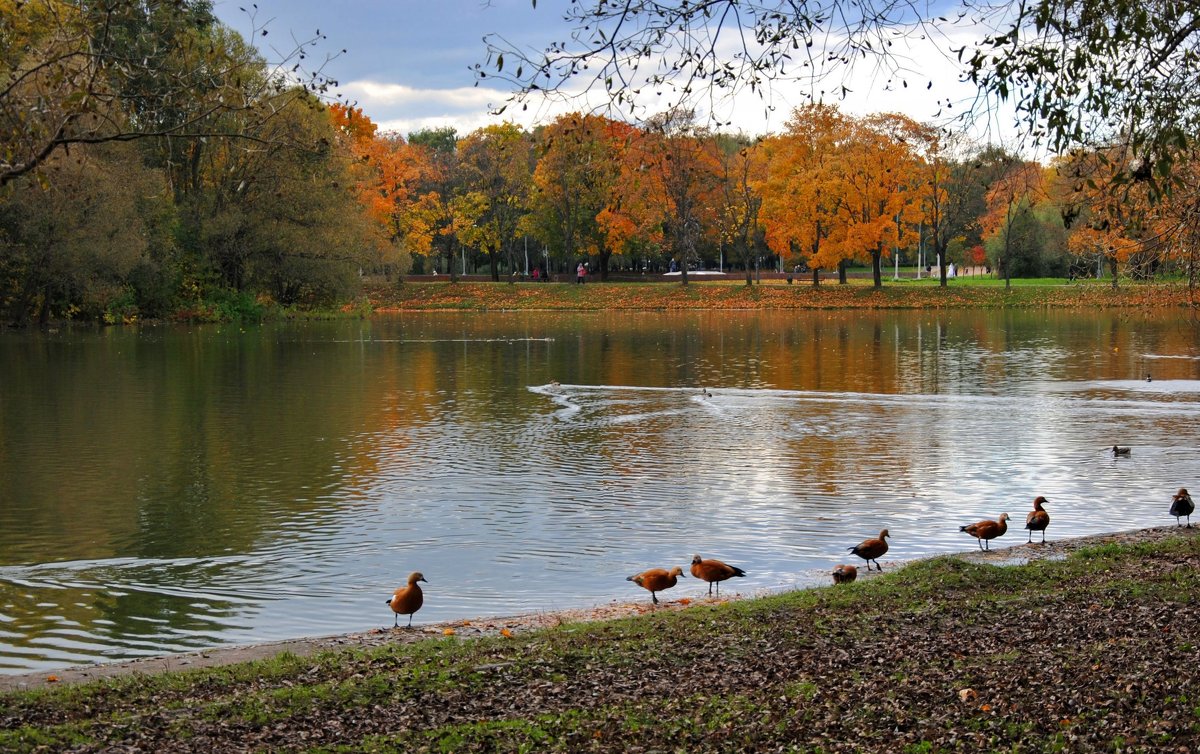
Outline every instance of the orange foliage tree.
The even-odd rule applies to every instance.
[[[891,248],[915,242],[918,238],[915,229],[920,211],[917,187],[920,161],[909,144],[918,127],[912,120],[898,114],[878,114],[855,120],[837,168],[839,191],[844,198],[837,208],[837,222],[830,240],[841,247],[843,256],[868,255],[871,261],[874,287],[882,287],[881,261]]]
[[[421,189],[434,173],[434,168],[425,151],[411,146],[396,134],[378,134],[378,127],[359,109],[335,103],[329,109],[331,120],[354,156],[353,169],[356,195],[369,216],[387,232],[393,248],[380,262],[385,269],[389,269],[402,259],[402,252],[429,254],[432,246],[433,232],[428,220],[427,205],[437,199]]]
[[[651,118],[643,138],[639,140],[640,150],[633,151],[629,157],[639,160],[639,175],[652,178],[636,182],[652,190],[665,201],[658,212],[664,237],[681,273],[681,284],[688,285],[688,265],[699,258],[698,251],[703,233],[716,229],[716,213],[720,203],[721,163],[715,142],[706,130],[698,127],[693,111],[673,110]]]
[[[1153,218],[1167,208],[1161,197],[1151,196],[1157,189],[1143,182],[1130,180],[1124,148],[1075,152],[1056,162],[1048,187],[1075,227],[1068,239],[1068,247],[1074,255],[1107,261],[1113,287],[1117,287],[1122,267],[1150,266],[1158,253],[1159,245]]]
[[[617,178],[605,205],[597,216],[597,222],[608,248],[632,256],[640,252],[648,255],[661,249],[664,242],[663,228],[666,222],[668,200],[663,176],[651,158],[658,150],[659,135],[618,123],[623,129],[614,134],[616,147],[615,152],[618,167]]]
[[[767,243],[774,252],[782,256],[803,256],[812,271],[814,286],[819,285],[821,268],[842,268],[846,249],[844,245],[826,244],[845,198],[842,177],[838,169],[850,135],[851,122],[833,106],[817,104],[797,109],[788,123],[784,133],[766,140],[762,149],[762,158],[765,163],[761,180],[755,185],[763,198],[762,217]]]

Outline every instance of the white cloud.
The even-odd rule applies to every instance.
[[[733,93],[715,92],[696,102],[701,116],[722,124],[722,130],[740,131],[751,135],[781,130],[795,108],[815,100],[837,105],[849,114],[862,115],[877,112],[899,112],[922,122],[933,122],[967,130],[975,139],[1012,145],[1017,141],[1011,107],[982,111],[981,116],[967,123],[952,124],[950,119],[969,110],[977,92],[971,84],[962,80],[962,68],[949,50],[964,46],[969,50],[981,39],[982,30],[972,27],[943,27],[936,40],[918,33],[909,37],[897,36],[890,51],[895,68],[876,67],[870,59],[861,60],[852,68],[835,68],[823,75],[800,65],[794,67],[793,75],[776,81],[759,93],[744,87]],[[491,112],[509,101],[510,91],[482,86],[425,88],[384,80],[355,80],[341,86],[340,92],[359,106],[384,130],[407,134],[417,129],[453,126],[461,136],[484,126],[508,120],[528,129],[566,113],[581,110],[605,111],[606,100],[602,92],[565,92],[549,99],[534,95],[525,102],[510,104],[500,116]],[[637,105],[642,116],[666,109],[673,102],[669,90],[658,96],[647,86]],[[836,44],[837,40],[830,37],[825,44]],[[643,70],[654,67],[644,62]]]
[[[401,107],[418,110],[436,109],[457,112],[485,110],[496,97],[496,91],[476,87],[462,87],[446,89],[422,89],[402,84],[371,81],[352,81],[341,87],[341,92],[358,101],[360,106],[382,109]]]

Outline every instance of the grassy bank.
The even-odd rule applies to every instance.
[[[738,602],[706,604],[613,622],[568,625],[528,634],[463,641],[452,637],[302,658],[292,656],[198,672],[144,676],[0,697],[0,751],[129,748],[163,751],[270,749],[313,751],[865,751],[892,752],[983,751],[1196,751],[1200,745],[1200,530],[1149,530],[1148,541],[1087,547],[1066,558],[1007,568],[961,558],[937,558],[851,585]]]
[[[370,285],[365,293],[371,305],[379,311],[430,310],[608,310],[767,309],[900,309],[1082,307],[1121,308],[1195,307],[1200,304],[1196,293],[1183,284],[1130,284],[1117,289],[1105,284],[1019,285],[1009,289],[993,284],[975,284],[957,280],[945,289],[933,284],[891,283],[878,290],[868,285],[788,285],[780,281],[752,286],[731,282],[697,282],[684,286],[674,283],[590,283],[583,285],[551,283],[412,282]]]

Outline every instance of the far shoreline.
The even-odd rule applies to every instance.
[[[361,301],[342,306],[343,314],[369,311],[371,315],[433,311],[480,312],[543,311],[698,311],[891,310],[1123,309],[1194,310],[1200,307],[1200,292],[1183,282],[1161,283],[1125,283],[1116,289],[1106,282],[1018,283],[1007,289],[1004,285],[953,281],[945,287],[933,283],[893,282],[878,288],[858,282],[842,285],[830,281],[817,287],[801,282],[791,285],[778,280],[752,285],[730,281],[694,281],[685,286],[677,283],[592,282],[582,285],[560,283],[400,280],[389,282],[375,280],[367,284]]]
[[[372,628],[363,631],[316,637],[304,637],[245,645],[222,646],[189,652],[0,676],[0,693],[13,692],[79,684],[134,675],[152,675],[226,666],[270,658],[285,653],[304,658],[321,652],[371,648],[393,643],[409,643],[452,636],[463,639],[525,633],[571,623],[591,623],[695,606],[711,606],[737,600],[749,600],[774,594],[831,586],[827,585],[766,587],[745,594],[735,591],[728,597],[716,598],[682,596],[676,599],[662,599],[656,608],[646,600],[616,601],[591,607],[419,624],[410,629]],[[1104,533],[1049,541],[1018,544],[988,551],[965,550],[900,561],[885,561],[888,572],[896,572],[912,564],[945,557],[995,565],[1017,565],[1036,560],[1064,558],[1076,550],[1097,545],[1152,543],[1183,534],[1200,535],[1200,526],[1192,529],[1172,525]],[[851,563],[859,567],[859,579],[871,578],[859,563]]]

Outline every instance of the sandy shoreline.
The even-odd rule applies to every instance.
[[[467,638],[522,633],[568,623],[600,621],[633,616],[659,610],[679,610],[694,605],[710,605],[733,600],[748,599],[790,589],[764,589],[751,593],[734,592],[719,599],[684,596],[674,600],[663,599],[657,608],[645,600],[617,602],[594,607],[418,625],[410,629],[376,628],[339,635],[301,638],[258,644],[222,647],[185,653],[13,675],[0,675],[0,691],[35,689],[55,685],[79,683],[134,674],[152,674],[221,666],[267,658],[283,653],[305,656],[328,650],[375,647],[391,643],[405,643],[448,636]],[[1200,528],[1165,527],[1107,533],[1039,543],[1000,547],[987,552],[968,550],[946,554],[973,562],[1012,565],[1047,558],[1061,558],[1082,547],[1114,543],[1122,544],[1152,542],[1186,533],[1200,534]],[[889,573],[918,560],[897,562],[884,561]],[[868,575],[860,567],[860,579]]]

